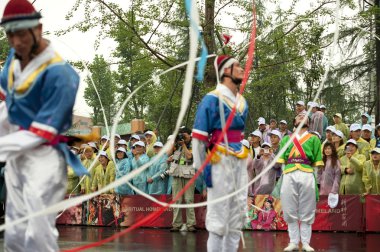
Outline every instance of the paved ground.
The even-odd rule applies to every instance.
[[[202,230],[195,233],[172,233],[165,229],[138,229],[111,242],[95,249],[90,249],[85,251],[101,251],[105,252],[112,251],[132,251],[137,252],[154,251],[160,252],[175,251],[184,252],[191,251],[201,252],[206,251],[206,245],[208,234],[206,231]],[[369,233],[369,234],[346,233],[320,232],[314,232],[312,238],[311,245],[318,251],[329,251],[333,252],[337,251],[352,252],[376,252],[380,251],[380,234]],[[62,250],[73,248],[106,238],[112,235],[120,229],[99,227],[59,226],[60,237],[59,241],[59,245]],[[240,248],[240,251],[258,251],[263,252],[282,251],[288,242],[287,232],[274,232],[246,231],[244,235],[246,245],[246,249]],[[0,237],[0,249],[3,245],[3,239]]]

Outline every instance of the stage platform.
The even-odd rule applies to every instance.
[[[110,243],[104,245],[95,249],[90,249],[85,251],[101,251],[105,252],[112,251],[124,251],[143,252],[147,251],[162,252],[174,251],[187,252],[206,252],[208,247],[206,247],[208,235],[207,231],[201,230],[195,233],[189,233],[185,232],[173,233],[166,229],[142,228],[131,232]],[[313,232],[311,244],[317,251],[330,252],[344,251],[345,252],[374,252],[379,251],[380,245],[380,234],[374,233],[338,232]],[[121,230],[120,228],[104,227],[74,226],[58,226],[60,234],[59,245],[62,250],[73,248],[106,238]],[[246,249],[239,248],[239,251],[249,251],[272,252],[282,251],[288,242],[288,236],[286,231],[272,231],[268,232],[262,231],[245,231],[244,236],[246,245]],[[1,246],[4,240],[0,240]]]

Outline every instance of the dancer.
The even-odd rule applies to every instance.
[[[216,146],[217,150],[213,158],[214,161],[212,165],[208,166],[204,172],[207,178],[206,183],[208,187],[207,192],[207,201],[211,201],[231,193],[247,184],[247,165],[248,149],[242,146],[241,142],[244,125],[248,110],[247,103],[238,91],[243,77],[244,71],[237,60],[229,56],[222,55],[217,57],[216,61],[218,68],[218,75],[221,83],[217,85],[216,89],[205,96],[198,107],[192,134],[193,136],[193,148],[194,164],[195,168],[199,168],[205,159],[207,145],[210,149],[215,145],[217,140],[222,133],[222,121],[228,118],[235,104],[237,109],[229,130],[225,133],[228,140],[228,145],[223,141]],[[209,232],[209,236],[207,244],[208,251],[227,251],[229,252],[238,250],[241,231],[244,223],[245,214],[247,206],[247,195],[248,191],[245,190],[225,201],[207,206],[206,227]],[[224,114],[219,113],[220,106],[223,106]]]
[[[306,122],[279,160],[277,163],[286,164],[283,171],[283,180],[281,188],[281,202],[285,220],[288,224],[288,229],[290,240],[289,244],[283,251],[294,251],[299,249],[299,244],[300,238],[302,243],[302,249],[306,251],[315,251],[309,244],[311,238],[312,230],[311,226],[315,220],[316,200],[316,192],[317,188],[316,181],[314,174],[314,167],[323,165],[321,150],[321,143],[317,136],[308,133],[309,118],[306,118]],[[306,115],[305,113],[301,113],[296,116],[294,126],[298,127]],[[281,143],[281,149],[290,140],[290,136],[285,136]]]
[[[41,14],[35,10],[32,4],[26,0],[10,0],[6,6],[0,24],[4,29],[11,49],[1,75],[1,99],[6,101],[0,104],[1,119],[0,124],[0,161],[7,161],[5,176],[7,183],[7,200],[6,223],[10,223],[33,213],[39,212],[60,201],[64,198],[67,181],[67,172],[63,156],[79,177],[88,172],[64,143],[58,143],[64,138],[58,135],[69,129],[72,122],[72,113],[79,82],[79,77],[72,67],[59,56],[48,40],[42,37],[43,30],[40,22]],[[58,232],[55,226],[57,212],[48,215],[40,216],[6,229],[4,239],[5,251],[57,251],[59,248],[57,244]]]

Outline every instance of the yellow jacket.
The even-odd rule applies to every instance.
[[[110,160],[105,170],[104,169],[102,165],[100,163],[95,169],[95,173],[92,181],[92,185],[91,187],[92,191],[100,190],[101,189],[115,180],[116,172],[114,163]],[[110,193],[114,193],[114,189],[113,188],[110,192]]]
[[[349,160],[346,155],[340,158],[341,164],[341,171],[342,177],[341,177],[339,194],[359,194],[363,193],[364,189],[364,185],[362,180],[363,168],[364,162],[366,161],[366,157],[364,155],[360,154],[356,151]],[[355,172],[352,174],[346,174],[345,171],[346,168],[351,168]]]
[[[376,170],[375,167],[372,161],[373,160],[369,160],[364,163],[363,174],[362,180],[363,180],[365,188],[365,192],[369,193],[370,194],[380,194],[380,166],[379,164]]]
[[[366,160],[369,160],[370,158],[370,145],[367,141],[360,137],[358,140],[356,140],[358,146],[358,150],[360,154],[363,154],[366,158]]]
[[[91,191],[92,181],[94,177],[96,167],[100,164],[99,163],[97,160],[90,171],[89,170],[90,176],[85,176],[85,178],[81,183],[81,189],[84,189],[86,194],[93,192]],[[95,159],[95,157],[91,158],[93,159],[85,159],[81,161],[83,166],[88,170]]]

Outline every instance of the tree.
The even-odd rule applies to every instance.
[[[1,33],[0,38],[0,65],[2,65],[5,61],[8,55],[10,48],[8,41],[4,33]]]
[[[102,124],[105,125],[103,114],[104,111],[106,119],[108,126],[113,122],[113,118],[116,112],[117,104],[116,86],[114,77],[114,73],[110,69],[109,65],[102,56],[96,55],[94,61],[90,64],[89,68],[93,82],[91,81],[90,77],[85,78],[88,85],[85,90],[84,96],[85,100],[89,106],[93,109],[92,117],[94,125],[98,125]],[[94,84],[100,96],[100,101],[97,95],[93,83]],[[102,104],[104,109],[102,111]]]
[[[261,117],[291,120],[294,115],[294,107],[297,100],[311,100],[320,86],[328,59],[324,57],[328,48],[332,45],[333,34],[331,28],[335,21],[334,13],[335,1],[329,0],[316,1],[314,5],[300,14],[296,12],[298,1],[293,1],[288,9],[279,9],[279,1],[255,1],[258,19],[258,36],[262,36],[256,41],[255,68],[251,73],[251,81],[247,86],[245,97],[251,106],[248,125],[250,129],[256,127],[254,118]],[[117,43],[117,48],[111,55],[120,61],[117,64],[117,92],[123,100],[140,85],[156,74],[170,67],[186,60],[188,52],[188,20],[185,15],[183,0],[163,0],[159,3],[134,0],[123,6],[105,1],[78,0],[67,18],[84,10],[83,19],[65,32],[75,29],[86,31],[97,26],[101,27],[99,38],[111,36]],[[375,67],[370,55],[372,46],[369,39],[360,32],[374,16],[374,10],[359,13],[361,19],[343,15],[340,30],[339,45],[347,61],[334,64],[319,102],[328,104],[330,113],[342,112],[351,120],[355,119],[359,110],[370,107],[367,101],[360,103],[366,97],[360,89],[366,89],[370,83],[367,72]],[[179,109],[183,67],[176,72],[173,72],[148,85],[131,100],[124,112],[124,120],[129,120],[135,117],[143,118],[152,125],[160,124],[160,131],[170,132]],[[212,0],[205,0],[200,2],[202,30],[209,53],[226,53],[221,40],[221,34],[228,33],[230,29],[222,22],[224,14],[231,15],[239,25],[238,30],[247,36],[240,44],[231,45],[229,51],[244,62],[252,19],[252,3],[248,1]],[[213,59],[209,61],[204,83],[194,83],[194,92],[192,96],[192,105],[188,110],[185,124],[191,125],[196,105],[204,94],[215,86]],[[342,8],[349,9],[357,8],[351,0],[341,1]],[[357,46],[365,40],[365,47],[361,56],[353,49]],[[234,7],[233,11],[229,11],[227,7]],[[271,30],[266,35],[262,32]]]

